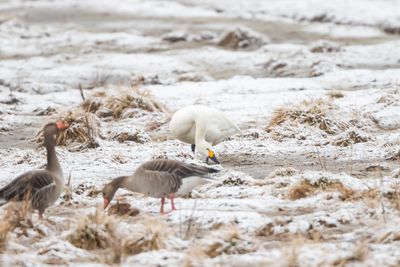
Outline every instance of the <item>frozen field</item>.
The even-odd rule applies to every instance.
[[[5,185],[22,172],[46,166],[46,155],[38,132],[47,122],[62,118],[71,124],[70,132],[56,149],[66,178],[70,182],[60,200],[45,212],[45,220],[39,221],[37,213],[20,215],[13,204],[0,208],[0,266],[283,266],[400,266],[400,3],[394,0],[317,1],[206,0],[32,1],[0,1],[0,186]],[[173,139],[168,132],[168,120],[175,110],[193,104],[202,104],[221,109],[242,129],[241,133],[216,146],[221,172],[213,176],[219,180],[199,188],[188,197],[175,200],[179,211],[159,216],[159,200],[120,190],[114,203],[122,207],[127,203],[140,211],[137,216],[104,213],[101,208],[103,201],[98,191],[114,177],[131,174],[141,162],[156,158],[169,158],[205,164],[191,153],[190,146]],[[13,221],[12,230],[3,223]]]

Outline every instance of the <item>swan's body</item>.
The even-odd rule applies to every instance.
[[[192,105],[178,110],[172,117],[169,126],[170,131],[173,136],[179,140],[192,145],[192,150],[196,147],[198,152],[202,155],[208,157],[208,152],[207,150],[221,142],[225,139],[235,134],[240,132],[240,129],[220,110],[210,107],[199,105]]]

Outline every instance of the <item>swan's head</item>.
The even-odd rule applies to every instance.
[[[207,165],[210,159],[216,163],[217,164],[219,164],[219,162],[216,157],[215,153],[212,149],[212,146],[206,142],[202,142],[196,146],[196,148],[198,152],[202,157],[206,157],[206,161]]]

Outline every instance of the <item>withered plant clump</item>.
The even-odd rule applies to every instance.
[[[312,181],[305,179],[301,180],[301,181],[293,186],[289,191],[288,195],[289,199],[293,200],[297,200],[303,198],[313,195],[316,191],[339,191],[341,194],[340,198],[343,200],[348,198],[354,193],[352,189],[347,188],[339,181],[333,181],[328,179],[324,177],[322,177],[316,181]]]
[[[117,215],[122,216],[126,215],[127,216],[135,216],[139,214],[140,213],[139,209],[133,207],[128,203],[117,203],[113,205],[111,205],[108,209],[108,214],[113,215]]]
[[[247,28],[239,27],[239,28],[228,30],[230,31],[225,32],[217,44],[222,47],[233,49],[252,49],[257,48],[265,44],[267,41],[265,37],[259,33]]]
[[[344,132],[343,134],[339,136],[334,140],[331,143],[336,146],[345,147],[349,146],[353,144],[365,142],[368,142],[371,138],[367,135],[359,131],[355,130],[351,130],[351,131]]]
[[[93,114],[84,111],[80,109],[73,109],[61,115],[60,119],[68,123],[69,127],[61,132],[56,138],[57,145],[68,145],[72,143],[80,143],[85,145],[85,147],[97,147],[98,145],[96,138],[100,137],[100,130],[99,126],[100,124],[98,118]],[[43,128],[35,135],[34,141],[38,143],[43,143]]]
[[[358,120],[343,120],[336,115],[334,105],[328,100],[318,99],[316,100],[306,100],[296,105],[278,108],[273,114],[269,123],[265,130],[270,133],[272,138],[279,141],[286,138],[295,138],[299,140],[318,140],[324,144],[331,142],[326,139],[330,136],[335,136],[342,133],[351,128],[361,127]],[[353,134],[350,138],[354,137],[354,141],[358,142],[363,141]],[[340,145],[346,145],[344,143]]]
[[[127,93],[123,95],[117,96],[113,96],[108,99],[105,104],[105,107],[109,109],[113,112],[113,116],[116,118],[122,118],[123,112],[128,109],[139,109],[151,112],[158,112],[169,113],[168,109],[154,98],[149,92],[141,90],[143,91],[135,91],[131,93]]]
[[[100,106],[101,107],[104,105],[103,100],[99,97],[95,97],[93,98],[85,99],[80,105],[85,112],[97,113],[95,112],[99,110]]]
[[[31,210],[29,201],[24,201],[20,202],[12,202],[6,206],[4,214],[0,221],[0,252],[6,247],[9,235],[12,231],[18,227],[24,228],[25,229],[33,227],[31,219]]]
[[[396,89],[388,90],[376,103],[383,104],[385,107],[390,106],[400,105],[400,89],[398,88]]]
[[[330,98],[334,99],[335,98],[343,98],[344,96],[343,92],[342,91],[334,90],[327,93],[327,94]]]
[[[99,209],[97,209],[94,215],[90,215],[82,219],[78,223],[77,227],[67,238],[70,243],[79,248],[88,250],[103,249],[108,248],[114,246],[117,241],[114,232],[115,232],[115,228],[119,222],[115,217],[106,215],[104,212]]]
[[[135,238],[128,238],[122,241],[122,248],[123,254],[128,255],[133,255],[148,251],[157,250],[161,249],[165,247],[165,240],[167,236],[168,230],[168,226],[163,224],[162,222],[157,220],[149,219],[146,224],[146,226],[143,232],[139,232]]]
[[[273,129],[273,128],[286,122],[290,122],[298,124],[307,124],[313,126],[315,126],[329,134],[333,134],[339,131],[347,128],[347,124],[340,121],[335,121],[332,119],[328,118],[327,113],[329,110],[333,108],[330,103],[321,99],[316,100],[308,100],[304,101],[297,105],[290,107],[282,107],[277,109],[274,113],[271,119],[269,124],[266,129],[269,131]]]
[[[113,134],[112,139],[116,140],[120,143],[123,143],[127,141],[131,141],[142,144],[151,141],[151,138],[144,132],[138,130],[135,132],[122,131]]]
[[[216,232],[214,237],[211,237],[202,244],[203,251],[208,257],[213,258],[219,256],[223,254],[246,254],[257,250],[257,245],[251,241],[240,235],[236,227],[229,226],[224,229],[220,229]]]
[[[85,112],[95,113],[100,117],[113,117],[117,119],[124,118],[124,112],[129,109],[137,109],[149,112],[159,112],[169,114],[170,112],[167,107],[160,103],[148,90],[141,89],[136,84],[127,89],[123,89],[117,90],[118,93],[114,94],[100,93],[98,92],[91,97],[84,100],[80,105]]]

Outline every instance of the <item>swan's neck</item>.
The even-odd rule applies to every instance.
[[[207,129],[206,125],[202,119],[198,119],[196,122],[195,140],[195,144],[197,145],[202,143],[205,142],[206,131]]]

